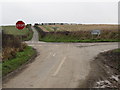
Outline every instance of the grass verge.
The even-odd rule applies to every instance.
[[[17,52],[16,57],[12,59],[4,61],[3,63],[2,61],[2,75],[3,77],[7,75],[9,73],[17,69],[22,65],[28,61],[34,54],[35,56],[36,51],[35,50],[34,51],[32,47],[28,46],[26,46],[26,48],[21,52]]]
[[[87,42],[85,43],[89,42],[87,43],[92,42],[90,43],[95,42],[118,42],[118,40],[50,40],[40,39],[40,41],[49,42],[76,42],[74,43],[81,42]]]
[[[33,36],[33,32],[30,26],[29,31],[29,33],[27,37],[22,39],[24,40],[22,41],[27,41],[31,40]]]
[[[82,40],[81,38],[81,40],[75,37],[63,36],[65,35],[58,37],[60,36],[55,36],[49,35],[51,36],[47,35],[44,37],[39,39],[40,41],[49,42],[119,42],[120,40],[114,39],[84,39]]]
[[[120,53],[120,48],[118,49],[113,50],[113,52]]]

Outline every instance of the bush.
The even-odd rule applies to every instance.
[[[17,52],[16,55],[16,57],[2,62],[2,72],[3,70],[2,75],[4,76],[13,71],[20,67],[20,66],[26,62],[35,54],[35,50],[31,49],[33,48],[28,46],[21,52]]]
[[[3,32],[2,39],[2,49],[3,47],[2,52],[2,60],[7,60],[15,57],[16,53],[16,52],[23,51],[23,50],[26,46],[26,44],[20,42],[22,41],[21,38],[22,37],[16,36],[5,34]]]

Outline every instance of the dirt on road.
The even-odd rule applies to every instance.
[[[91,71],[86,79],[85,83],[81,86],[83,86],[83,85],[87,87],[102,88],[119,88],[120,86],[120,69],[119,67],[120,63],[119,58],[120,60],[120,52],[116,52],[115,50],[112,50],[108,51],[101,53],[91,62],[91,66],[92,70]]]

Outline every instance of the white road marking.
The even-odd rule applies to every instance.
[[[52,53],[50,51],[49,57]]]
[[[57,54],[55,53],[52,55],[55,56]]]
[[[35,45],[28,45],[31,46],[43,46],[41,45],[37,45],[33,44]]]
[[[102,52],[106,52],[110,50],[111,49],[100,51],[102,54]]]
[[[33,45],[28,45],[31,46],[35,46]]]
[[[38,46],[43,46],[41,45],[35,45]]]
[[[56,76],[58,73],[64,62],[66,58],[67,57],[64,57],[56,70],[52,76]]]

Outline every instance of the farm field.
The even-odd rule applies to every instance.
[[[38,36],[40,36],[39,40],[47,42],[115,42],[119,41],[118,38],[119,35],[118,30],[118,25],[111,25],[105,24],[107,25],[99,24],[101,25],[92,24],[94,25],[90,24],[92,25],[84,24],[86,25],[41,25],[35,26],[38,31],[40,35]],[[101,34],[100,32],[100,35],[92,35],[91,32],[92,31],[94,30],[100,30]],[[57,28],[55,31],[55,27]]]
[[[29,34],[29,32],[28,28],[24,28],[23,30],[19,30],[14,26],[2,26],[2,30],[4,30],[5,34],[20,35],[26,35],[28,32]]]
[[[17,36],[22,36],[23,38],[23,40],[27,41],[25,40],[30,40],[32,37],[33,33],[30,27],[28,28],[24,28],[23,30],[19,30],[14,26],[2,26],[2,29],[5,34],[7,34],[16,36],[19,35]]]
[[[57,31],[80,31],[85,30],[83,31],[96,30],[116,30],[114,31],[118,30],[118,25],[111,25],[99,24],[101,25],[97,24],[99,25],[95,24],[89,24],[91,25],[86,24],[84,25],[43,25],[44,29],[45,27],[47,31],[48,29],[49,32],[54,31],[53,27],[57,27]]]

